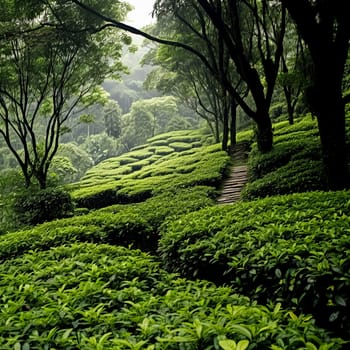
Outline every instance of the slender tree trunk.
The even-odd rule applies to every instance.
[[[290,125],[293,125],[294,123],[294,109],[292,99],[292,94],[291,89],[285,86],[283,88],[285,96],[287,107],[288,120]]]
[[[232,100],[230,104],[230,113],[231,117],[230,120],[230,145],[231,150],[233,149],[237,142],[236,138],[237,130],[236,124],[237,118],[237,104]]]
[[[225,92],[223,97],[223,116],[222,120],[223,126],[222,147],[222,150],[226,151],[228,150],[229,130],[229,111],[228,100],[226,96],[226,92]]]
[[[219,122],[218,118],[215,118],[214,127],[215,142],[218,143],[220,142],[220,131]]]
[[[22,171],[23,174],[25,179],[25,188],[29,188],[31,184],[31,180],[30,176],[26,174],[26,173]]]
[[[223,124],[223,128],[222,145],[222,150],[227,151],[228,149],[229,130],[228,124],[228,120],[226,120]]]
[[[272,151],[273,139],[272,124],[268,111],[264,111],[260,112],[258,110],[257,114],[259,115],[259,119],[256,120],[257,126],[257,142],[258,148],[261,153],[266,153]]]
[[[46,175],[43,169],[40,169],[35,171],[34,175],[39,184],[40,189],[42,189],[42,190],[47,188],[47,173]]]

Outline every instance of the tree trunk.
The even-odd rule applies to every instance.
[[[46,189],[47,185],[47,175],[42,172],[37,172],[35,175],[35,177],[37,180],[39,184],[40,189],[42,190]]]
[[[328,74],[323,70],[317,72],[316,84],[314,87],[313,101],[311,103],[317,118],[320,135],[324,168],[327,181],[327,187],[331,190],[337,190],[344,189],[349,187],[349,171],[347,161],[345,123],[345,119],[344,102],[342,101],[341,82],[336,82],[332,74]]]
[[[256,113],[259,115],[259,119],[256,120],[257,126],[256,137],[257,135],[257,142],[258,148],[261,153],[266,153],[272,150],[273,140],[272,125],[268,112],[266,111],[267,112]]]
[[[290,125],[293,125],[294,123],[294,109],[292,99],[292,94],[291,89],[285,86],[283,88],[285,96],[285,98],[287,106],[288,121]]]
[[[214,126],[215,126],[214,132],[215,138],[215,142],[218,143],[220,142],[220,129],[219,122],[218,118],[215,118]]]
[[[229,108],[228,104],[229,104],[228,100],[226,97],[226,92],[223,99],[223,116],[222,120],[223,126],[222,147],[222,150],[227,151],[228,151],[229,130]]]
[[[229,130],[228,126],[228,122],[226,119],[223,124],[223,128],[222,145],[222,149],[223,151],[227,151],[228,149]],[[224,118],[225,120],[225,117]]]
[[[236,126],[237,116],[237,106],[235,102],[236,101],[231,101],[230,106],[231,117],[230,122],[231,120],[230,127],[230,146],[231,150],[233,149],[237,142],[236,138],[237,130]]]
[[[346,1],[318,1],[314,2],[289,0],[282,0],[297,25],[299,32],[309,47],[314,67],[313,85],[308,94],[308,102],[313,112],[317,117],[320,134],[323,160],[325,172],[327,179],[327,185],[330,190],[337,190],[349,187],[349,174],[348,170],[345,137],[345,119],[344,102],[342,96],[342,81],[345,64],[348,54],[350,33],[349,14]]]

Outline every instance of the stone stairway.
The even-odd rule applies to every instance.
[[[232,165],[231,173],[229,177],[223,181],[221,193],[217,200],[217,204],[230,204],[240,200],[241,198],[241,192],[243,188],[248,181],[248,172],[247,159],[248,149],[246,144],[237,144],[233,151],[232,156],[233,164],[237,163],[240,165]]]

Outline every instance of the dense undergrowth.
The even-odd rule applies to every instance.
[[[274,146],[271,152],[260,155],[255,144],[249,158],[250,182],[246,187],[243,193],[243,198],[250,200],[267,196],[325,189],[325,180],[323,174],[320,147],[320,142],[316,120],[312,118],[308,116],[293,125],[289,125],[288,122],[282,122],[275,125],[274,130]]]
[[[236,291],[264,304],[270,301],[280,301],[285,307],[297,309],[299,312],[312,313],[320,325],[341,333],[349,339],[350,321],[350,270],[350,219],[348,215],[350,208],[350,192],[335,192],[331,193],[313,192],[311,193],[272,197],[254,202],[243,202],[231,206],[206,208],[200,211],[188,214],[164,226],[159,251],[166,268],[189,278],[203,278],[211,280],[221,285],[225,283]]]
[[[280,308],[279,303],[273,308],[251,304],[247,298],[233,294],[230,288],[219,288],[207,282],[193,282],[182,279],[161,269],[158,263],[149,256],[138,251],[107,245],[79,244],[62,246],[49,251],[26,255],[3,263],[0,267],[3,307],[0,322],[0,343],[2,349],[176,349],[183,348],[189,349],[244,349],[248,348],[263,349],[291,349],[305,348],[314,349],[328,341],[321,349],[337,349],[341,345],[335,340],[328,340],[324,331],[314,327],[309,317],[299,317]]]
[[[141,349],[308,350],[347,349],[349,345],[350,313],[350,222],[348,215],[350,208],[350,192],[311,192],[278,196],[273,195],[322,189],[322,174],[319,167],[319,142],[314,121],[309,118],[290,126],[283,122],[275,126],[275,148],[269,155],[259,155],[254,147],[249,159],[251,183],[245,190],[245,199],[272,197],[221,206],[214,205],[217,189],[231,162],[218,145],[208,145],[208,137],[197,131],[171,133],[158,136],[129,153],[103,162],[89,171],[82,180],[71,189],[78,208],[74,217],[45,223],[28,229],[2,235],[0,243],[0,348],[20,350],[41,349]],[[252,132],[245,132],[237,136],[240,141],[251,140]]]

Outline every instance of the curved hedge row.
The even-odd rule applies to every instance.
[[[188,151],[177,152],[164,156],[150,164],[140,167],[140,162],[136,161],[137,167],[132,170],[133,164],[132,162],[118,169],[114,169],[119,165],[121,159],[130,156],[122,156],[118,158],[111,159],[101,163],[94,168],[77,184],[78,188],[72,194],[79,207],[83,207],[91,209],[96,209],[119,203],[120,204],[141,202],[153,196],[159,195],[164,192],[179,190],[196,186],[210,186],[217,187],[221,182],[230,160],[229,156],[224,152],[220,150],[220,145],[213,145],[192,149]],[[131,169],[129,174],[120,175],[124,167]]]
[[[250,179],[242,194],[242,197],[249,200],[268,196],[325,189],[325,180],[321,158],[321,153],[319,135],[318,129],[315,120],[306,117],[299,120],[293,125],[289,125],[288,122],[281,122],[274,125],[274,146],[271,152],[263,154],[259,153],[255,144],[250,154],[248,163],[249,167],[249,175]]]
[[[166,218],[178,216],[185,213],[192,212],[215,203],[213,199],[215,192],[212,187],[198,186],[190,189],[184,189],[174,192],[166,192],[142,203],[131,205],[117,205],[89,213],[83,216],[78,216],[46,223],[27,230],[10,233],[1,236],[0,247],[0,261],[17,256],[34,249],[44,250],[56,246],[73,242],[87,242],[116,244],[138,248],[148,251],[155,251],[158,245],[159,233],[159,228]]]
[[[337,192],[329,193],[316,192],[268,198],[250,203],[238,203],[234,205],[208,208],[184,216],[164,226],[159,251],[166,268],[171,271],[179,272],[186,277],[208,279],[220,284],[227,283],[236,291],[264,303],[279,300],[287,307],[293,307],[306,313],[312,313],[320,324],[350,339],[350,216],[350,192]]]

